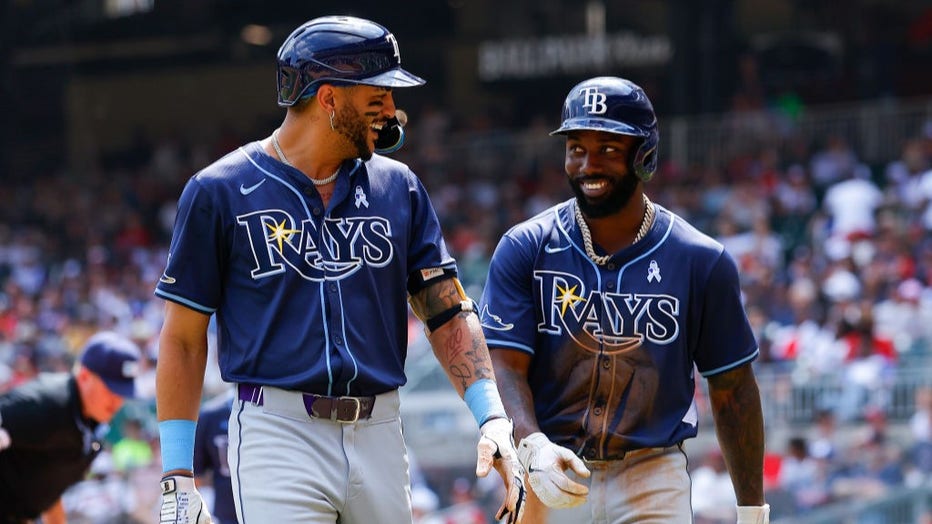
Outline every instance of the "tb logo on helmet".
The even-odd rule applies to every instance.
[[[393,34],[389,33],[386,38],[393,47],[394,52],[394,56],[400,65],[401,60],[399,46],[397,41]]]
[[[587,87],[582,89],[583,97],[583,107],[588,109],[589,114],[603,114],[607,112],[606,95],[599,92],[598,87]]]

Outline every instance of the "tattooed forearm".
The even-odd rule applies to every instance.
[[[463,299],[456,285],[452,279],[448,279],[430,286],[422,290],[411,298],[412,305],[425,319],[433,317],[460,303]]]
[[[467,327],[471,332],[471,350],[467,352],[465,356],[470,362],[475,374],[477,380],[485,378],[494,379],[489,352],[480,329],[469,322],[470,314],[464,313],[460,315],[466,322]]]
[[[483,378],[494,379],[491,362],[486,344],[476,317],[474,313],[461,313],[446,325],[430,334],[429,338],[437,358],[441,365],[446,371],[451,382],[461,395],[470,384]]]
[[[750,366],[749,365],[710,379],[710,396],[717,435],[736,494],[739,505],[759,505],[763,503],[763,472],[764,430],[759,391]]]

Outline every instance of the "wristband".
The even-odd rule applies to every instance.
[[[193,464],[194,444],[196,425],[195,421],[183,419],[164,420],[158,424],[160,439],[163,473],[174,470],[184,470],[193,471]]]
[[[768,503],[761,506],[737,506],[737,524],[769,524],[770,520],[769,519],[770,507]]]
[[[480,379],[473,383],[465,390],[464,399],[467,405],[480,427],[488,420],[496,417],[507,418],[507,416],[496,386],[495,382],[489,379]]]

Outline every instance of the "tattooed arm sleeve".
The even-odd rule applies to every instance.
[[[484,379],[495,380],[488,350],[477,315],[473,312],[464,310],[455,315],[451,320],[429,333],[429,339],[436,357],[459,395],[463,396],[466,389],[477,380]],[[461,303],[462,299],[461,291],[454,279],[445,279],[420,291],[415,299],[422,304],[428,318],[445,311]]]

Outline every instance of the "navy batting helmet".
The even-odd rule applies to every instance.
[[[642,180],[647,181],[654,175],[658,162],[657,150],[659,143],[659,135],[657,121],[651,102],[639,86],[628,80],[615,77],[597,77],[582,82],[573,87],[567,96],[562,111],[562,125],[550,135],[564,135],[575,130],[592,130],[641,137],[640,144],[631,161],[632,171]]]
[[[278,73],[278,105],[284,107],[292,106],[302,98],[314,94],[321,83],[346,84],[361,84],[386,87],[405,87],[421,85],[426,81],[401,68],[398,44],[394,36],[384,27],[368,20],[345,16],[328,16],[310,20],[293,31],[280,48],[277,55]]]

